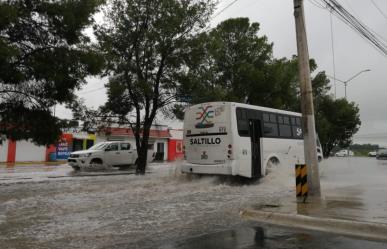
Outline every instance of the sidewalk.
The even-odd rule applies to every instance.
[[[329,220],[333,232],[344,223],[347,228],[349,223],[355,226],[348,226],[355,231],[360,229],[356,226],[364,227],[376,225],[378,228],[387,229],[387,161],[378,161],[372,158],[347,158],[343,159],[333,158],[326,161],[321,179],[321,183],[322,195],[321,199],[309,197],[305,203],[297,201],[295,191],[290,191],[286,197],[252,207],[242,211],[242,216],[255,220],[280,225],[291,226],[292,222],[295,223],[294,227],[300,227],[311,220],[317,228],[320,223],[322,227],[324,222]],[[387,230],[383,230],[386,238],[387,240]],[[370,232],[376,228],[369,228]],[[272,223],[270,219],[274,219]]]
[[[14,163],[0,162],[0,166],[13,167],[19,166],[23,166],[34,165],[32,166],[41,165],[60,165],[65,164],[68,162],[64,160],[60,160],[62,161],[34,161],[16,162]]]

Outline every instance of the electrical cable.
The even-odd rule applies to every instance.
[[[370,29],[362,22],[355,17],[350,13],[339,3],[335,0],[320,0],[327,5],[327,8],[329,8],[335,16],[341,20],[350,27],[354,31],[361,35],[361,37],[367,41],[386,57],[387,57],[387,46],[384,39],[378,34]]]
[[[387,18],[387,16],[382,10],[374,1],[375,0],[371,0],[371,2],[375,7],[381,14],[386,20]]]
[[[105,89],[105,86],[101,87],[95,89],[93,89],[86,91],[77,93],[79,94],[77,95],[81,95],[90,93],[95,92],[100,90]]]
[[[324,6],[320,3],[315,0],[309,0],[310,3],[315,6],[321,9],[326,9],[326,6]]]
[[[212,19],[216,18],[218,16],[233,5],[239,0],[234,0],[216,14],[210,18]]]

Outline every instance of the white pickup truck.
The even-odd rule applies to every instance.
[[[76,170],[85,169],[100,169],[114,167],[124,167],[135,164],[137,160],[137,153],[136,148],[134,142],[130,141],[108,141],[99,143],[91,147],[87,150],[78,151],[71,153],[68,159],[68,164]],[[148,162],[152,161],[154,157],[153,151],[148,151]]]

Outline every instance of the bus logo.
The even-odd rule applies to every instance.
[[[195,113],[197,114],[196,120],[200,120],[199,121],[195,126],[195,128],[200,128],[198,129],[205,128],[209,128],[214,126],[214,123],[211,121],[214,117],[214,111],[212,108],[212,106],[208,106],[206,107],[199,107],[199,112]]]

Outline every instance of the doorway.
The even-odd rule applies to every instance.
[[[249,120],[249,127],[251,143],[252,164],[252,168],[251,166],[252,172],[251,172],[252,177],[261,177],[261,150],[260,139],[262,136],[261,128],[261,124],[260,120]]]
[[[164,159],[164,143],[160,142],[158,142],[157,145],[157,149],[155,157],[156,162],[157,161],[163,161]]]

